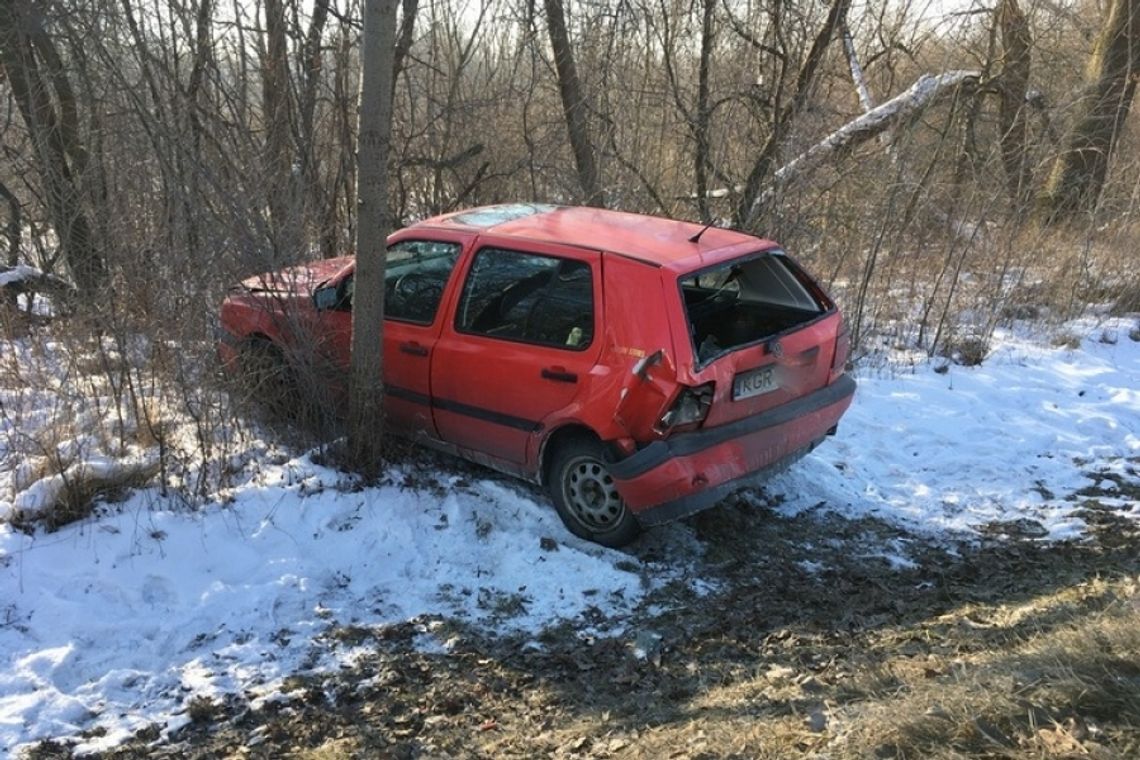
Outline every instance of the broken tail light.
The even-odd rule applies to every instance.
[[[832,363],[830,370],[829,383],[834,381],[844,374],[847,368],[847,364],[850,354],[850,332],[844,320],[840,316]]]
[[[676,400],[666,413],[659,420],[656,428],[660,433],[675,432],[695,428],[706,418],[712,403],[714,392],[714,383],[710,382],[699,386],[685,389],[679,394]]]

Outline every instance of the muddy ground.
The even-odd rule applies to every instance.
[[[654,592],[631,619],[591,619],[590,634],[570,624],[547,631],[537,639],[490,636],[449,620],[423,619],[381,628],[335,628],[327,646],[366,646],[371,653],[343,672],[290,680],[285,698],[253,709],[245,699],[193,703],[191,725],[164,740],[157,725],[106,757],[493,758],[516,757],[646,758],[873,757],[1140,757],[1140,531],[1118,515],[1120,502],[1140,499],[1140,477],[1107,482],[1070,497],[1081,505],[1092,534],[1080,542],[1042,543],[1032,523],[995,525],[982,536],[925,537],[874,519],[849,520],[825,507],[791,518],[778,516],[760,493],[737,499],[689,521],[704,550],[690,574],[710,581],[703,595],[687,579]],[[630,549],[631,568],[670,549],[649,537]],[[31,757],[68,757],[68,740],[41,742]],[[448,642],[447,652],[424,653],[414,643],[425,630]],[[507,618],[514,600],[497,600]]]

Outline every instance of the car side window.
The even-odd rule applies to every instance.
[[[592,343],[594,323],[594,305],[592,271],[588,263],[571,259],[488,248],[477,253],[465,283],[456,321],[458,331],[582,351]]]
[[[406,240],[392,245],[387,252],[385,274],[385,318],[422,324],[432,324],[441,301],[444,289],[462,249],[459,243],[422,240]],[[351,311],[355,291],[355,276],[350,274],[340,285],[340,290],[334,309]]]
[[[458,243],[424,240],[405,240],[391,246],[387,253],[385,275],[385,318],[424,324],[433,323],[446,285],[459,256],[461,247]]]

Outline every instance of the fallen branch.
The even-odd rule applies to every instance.
[[[817,168],[837,153],[854,147],[875,137],[912,118],[925,108],[964,83],[979,80],[980,72],[972,70],[955,70],[936,75],[923,75],[907,90],[849,122],[776,171],[767,187],[752,204],[742,226],[748,230],[754,225],[764,204],[768,203],[778,192],[803,175]]]

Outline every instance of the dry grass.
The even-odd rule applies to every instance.
[[[883,679],[856,676],[852,690],[861,697],[837,704],[837,720],[846,728],[834,747],[843,755],[857,757],[1065,756],[1128,757],[1140,751],[1140,598],[1132,580],[1111,584],[1097,581],[1086,588],[1067,589],[1014,606],[972,606],[886,638],[867,654],[883,656],[882,668],[890,688],[882,688]],[[900,638],[914,637],[937,643],[918,656],[896,655]]]
[[[845,646],[828,645],[826,636],[814,642],[793,641],[793,647],[772,649],[773,660],[759,659],[751,677],[725,684],[713,684],[680,707],[677,719],[635,731],[605,731],[595,715],[557,731],[553,744],[560,746],[575,735],[593,737],[588,755],[637,758],[774,758],[813,756],[833,758],[1090,757],[1136,757],[1140,749],[1140,593],[1132,580],[1065,589],[1013,605],[968,605],[914,625],[888,626]]]
[[[113,502],[122,500],[130,490],[148,485],[159,472],[159,463],[154,461],[120,464],[109,471],[103,471],[80,464],[74,465],[45,476],[59,484],[53,490],[51,501],[31,512],[17,511],[8,519],[16,528],[31,532],[39,525],[50,532],[87,517],[93,512],[98,502]]]
[[[855,356],[866,358],[887,349],[917,350],[970,364],[983,361],[994,329],[1023,321],[1052,330],[1071,319],[1088,313],[1120,315],[1140,312],[1140,272],[1134,264],[1135,252],[1140,246],[1140,226],[1127,217],[1095,228],[1042,227],[1034,222],[993,221],[968,234],[932,233],[922,226],[902,231],[890,229],[890,221],[869,214],[862,227],[845,230],[843,237],[825,240],[806,261],[828,281],[858,342]],[[806,243],[793,239],[786,242],[793,252]]]
[[[0,340],[0,499],[13,505],[0,515],[26,531],[41,526],[51,531],[88,515],[99,501],[116,501],[132,489],[154,484],[182,497],[186,504],[198,503],[226,485],[234,469],[226,464],[254,439],[234,404],[212,379],[212,362],[196,357],[190,347],[177,347],[125,330],[117,334],[75,319],[32,330],[12,340]]]

